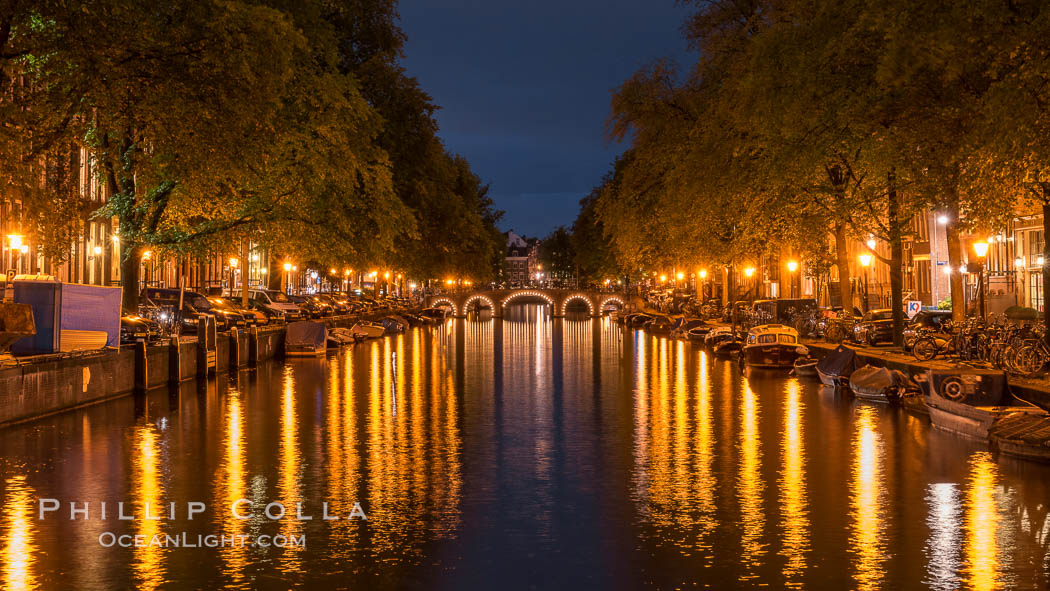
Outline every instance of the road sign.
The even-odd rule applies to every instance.
[[[906,302],[906,306],[907,316],[910,318],[914,317],[921,310],[922,306],[922,302],[917,300],[909,300]]]

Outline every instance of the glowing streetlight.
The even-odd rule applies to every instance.
[[[862,254],[858,257],[860,263],[862,267],[866,268],[871,265],[872,260],[872,256],[867,254]]]
[[[239,259],[235,257],[231,257],[229,260],[230,267],[233,268],[237,268],[239,263]]]
[[[1036,263],[1038,266],[1042,266],[1044,263],[1044,257],[1042,256],[1038,256],[1037,259]]]
[[[20,250],[23,244],[23,240],[24,236],[17,234],[12,234],[8,236],[11,248],[16,250]]]
[[[1020,268],[1024,266],[1024,261],[1023,257],[1017,257],[1015,260],[1015,266]]]
[[[93,247],[93,253],[96,255],[100,255],[102,252],[102,247],[97,245]]]
[[[347,268],[344,272],[344,275],[349,276],[351,272],[351,269]]]
[[[268,271],[266,267],[263,267],[259,269],[259,273],[262,275],[263,275],[267,274],[267,270]]]
[[[788,271],[794,273],[798,268],[798,264],[797,262],[792,260],[787,263],[787,267]]]
[[[331,268],[330,270],[330,274],[333,275],[337,274],[337,270],[335,268]]]
[[[678,272],[676,275],[676,280],[680,281],[684,279],[684,273],[682,272]]]
[[[754,267],[748,267],[744,269],[744,273],[746,277],[750,278],[754,275],[756,271]]]
[[[664,274],[662,274],[659,276],[659,280],[661,283],[666,282],[667,278],[668,277]]]
[[[708,274],[707,270],[702,268],[699,272],[699,276],[702,280],[706,278]]]
[[[295,272],[297,272],[297,266],[295,265],[292,266],[292,271]]]
[[[292,270],[292,264],[289,262],[285,262],[283,265],[283,270],[287,272]]]
[[[979,241],[972,244],[977,257],[982,258],[982,259],[986,257],[989,247],[989,243],[986,241]]]
[[[384,279],[389,279],[390,275],[389,271],[385,272],[384,273]]]
[[[151,250],[147,250],[143,252],[142,257],[143,260],[150,260],[152,255]]]
[[[952,273],[952,267],[949,265],[944,267],[944,274],[950,276]]]
[[[453,279],[446,279],[446,285],[451,285],[454,283]]]
[[[948,223],[949,219],[947,215],[942,214],[938,216],[937,220],[939,224],[944,225]]]

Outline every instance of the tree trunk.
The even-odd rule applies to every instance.
[[[836,263],[839,273],[839,291],[841,303],[844,311],[848,316],[852,317],[854,308],[850,285],[849,257],[847,241],[846,224],[840,222],[835,225],[835,233]]]
[[[241,306],[248,309],[249,301],[249,290],[248,286],[249,274],[251,267],[250,261],[249,242],[244,239],[241,244],[240,262],[239,266],[241,274]],[[231,295],[233,295],[232,286],[231,287]],[[236,272],[233,276],[236,277]]]
[[[271,290],[283,290],[282,280],[283,274],[283,270],[278,262],[278,258],[271,253],[268,255],[267,278],[267,287]]]
[[[1050,196],[1044,188],[1043,198],[1044,202],[1042,206],[1043,222],[1043,234],[1044,238],[1043,257],[1044,263],[1041,268],[1042,278],[1042,285],[1044,320],[1044,324],[1046,321],[1045,311],[1047,310],[1046,301],[1047,286],[1050,286],[1050,238],[1050,206]],[[1047,345],[1050,346],[1050,330],[1046,330],[1044,335]]]
[[[953,211],[951,220],[946,225],[946,235],[949,263],[951,270],[949,277],[952,306],[952,317],[954,322],[960,323],[966,319],[965,297],[963,285],[963,277],[960,268],[962,264],[962,247],[959,232]]]
[[[887,220],[891,253],[891,260],[889,272],[891,291],[891,303],[893,323],[893,342],[895,346],[903,346],[904,312],[903,305],[903,263],[902,224],[899,213],[900,206],[895,184],[896,180],[895,170],[891,169],[887,176]]]
[[[122,306],[125,313],[130,314],[137,314],[139,301],[139,286],[141,257],[144,247],[121,241],[121,258],[120,262],[122,289]]]

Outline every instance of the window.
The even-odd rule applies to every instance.
[[[784,334],[780,334],[778,338],[779,342],[783,343],[792,344],[796,344],[796,338],[794,335]]]
[[[1043,298],[1042,271],[1029,273],[1030,297],[1030,305],[1037,310],[1042,311],[1043,309]]]
[[[766,344],[775,343],[777,339],[775,334],[763,334],[758,336],[758,343],[762,344]]]
[[[1031,230],[1027,232],[1027,236],[1029,259],[1029,265],[1035,266],[1039,264],[1038,259],[1044,255],[1042,255],[1044,247],[1044,238],[1042,230]]]

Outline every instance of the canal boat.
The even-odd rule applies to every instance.
[[[689,329],[686,333],[685,337],[691,341],[703,344],[707,336],[712,331],[712,327],[706,324]]]
[[[1008,391],[1005,371],[968,369],[927,370],[926,374],[920,374],[916,379],[923,392],[923,397],[929,412],[931,423],[938,428],[976,439],[988,439],[990,429],[997,420],[1019,413],[1046,415],[1046,411],[1028,402],[1014,398]]]
[[[285,336],[285,356],[290,357],[301,357],[318,356],[324,354],[327,349],[327,329],[323,323],[310,321],[299,321],[287,324]]]
[[[798,333],[794,328],[780,324],[766,324],[751,328],[742,347],[742,359],[745,364],[752,367],[783,368],[793,367],[794,362],[799,356]]]
[[[350,330],[355,333],[364,335],[367,338],[376,338],[384,336],[386,333],[386,327],[367,321],[359,321],[353,325]]]
[[[886,403],[898,401],[909,389],[914,390],[918,388],[902,371],[866,365],[852,372],[849,378],[849,385],[854,394],[861,399]]]
[[[327,346],[329,350],[336,350],[343,346],[356,343],[358,340],[357,336],[349,329],[345,328],[331,328],[327,334]]]
[[[808,355],[802,356],[801,354],[795,361],[793,365],[793,371],[796,376],[803,377],[818,377],[816,367],[818,360]]]
[[[817,363],[816,368],[818,376],[823,384],[831,386],[840,386],[844,387],[848,385],[849,377],[857,367],[857,356],[853,350],[840,344],[836,349],[829,353]]]
[[[734,340],[734,334],[732,328],[728,326],[718,326],[709,331],[705,336],[704,342],[706,346],[713,349],[723,342]]]
[[[678,325],[672,332],[672,336],[680,338],[688,338],[689,332],[695,328],[704,328],[710,330],[705,321],[695,318],[691,319],[687,319],[683,317]],[[706,333],[706,329],[702,332]]]
[[[637,328],[644,326],[644,324],[652,320],[654,316],[649,314],[643,313],[639,313],[634,315],[628,320],[627,324],[632,327]]]
[[[670,334],[674,327],[674,322],[669,317],[663,316],[654,316],[651,320],[644,324],[644,329],[650,333],[665,335]]]
[[[991,444],[1003,454],[1020,458],[1045,462],[1050,462],[1050,416],[1033,413],[1015,413],[997,420],[989,429],[989,439]]]

